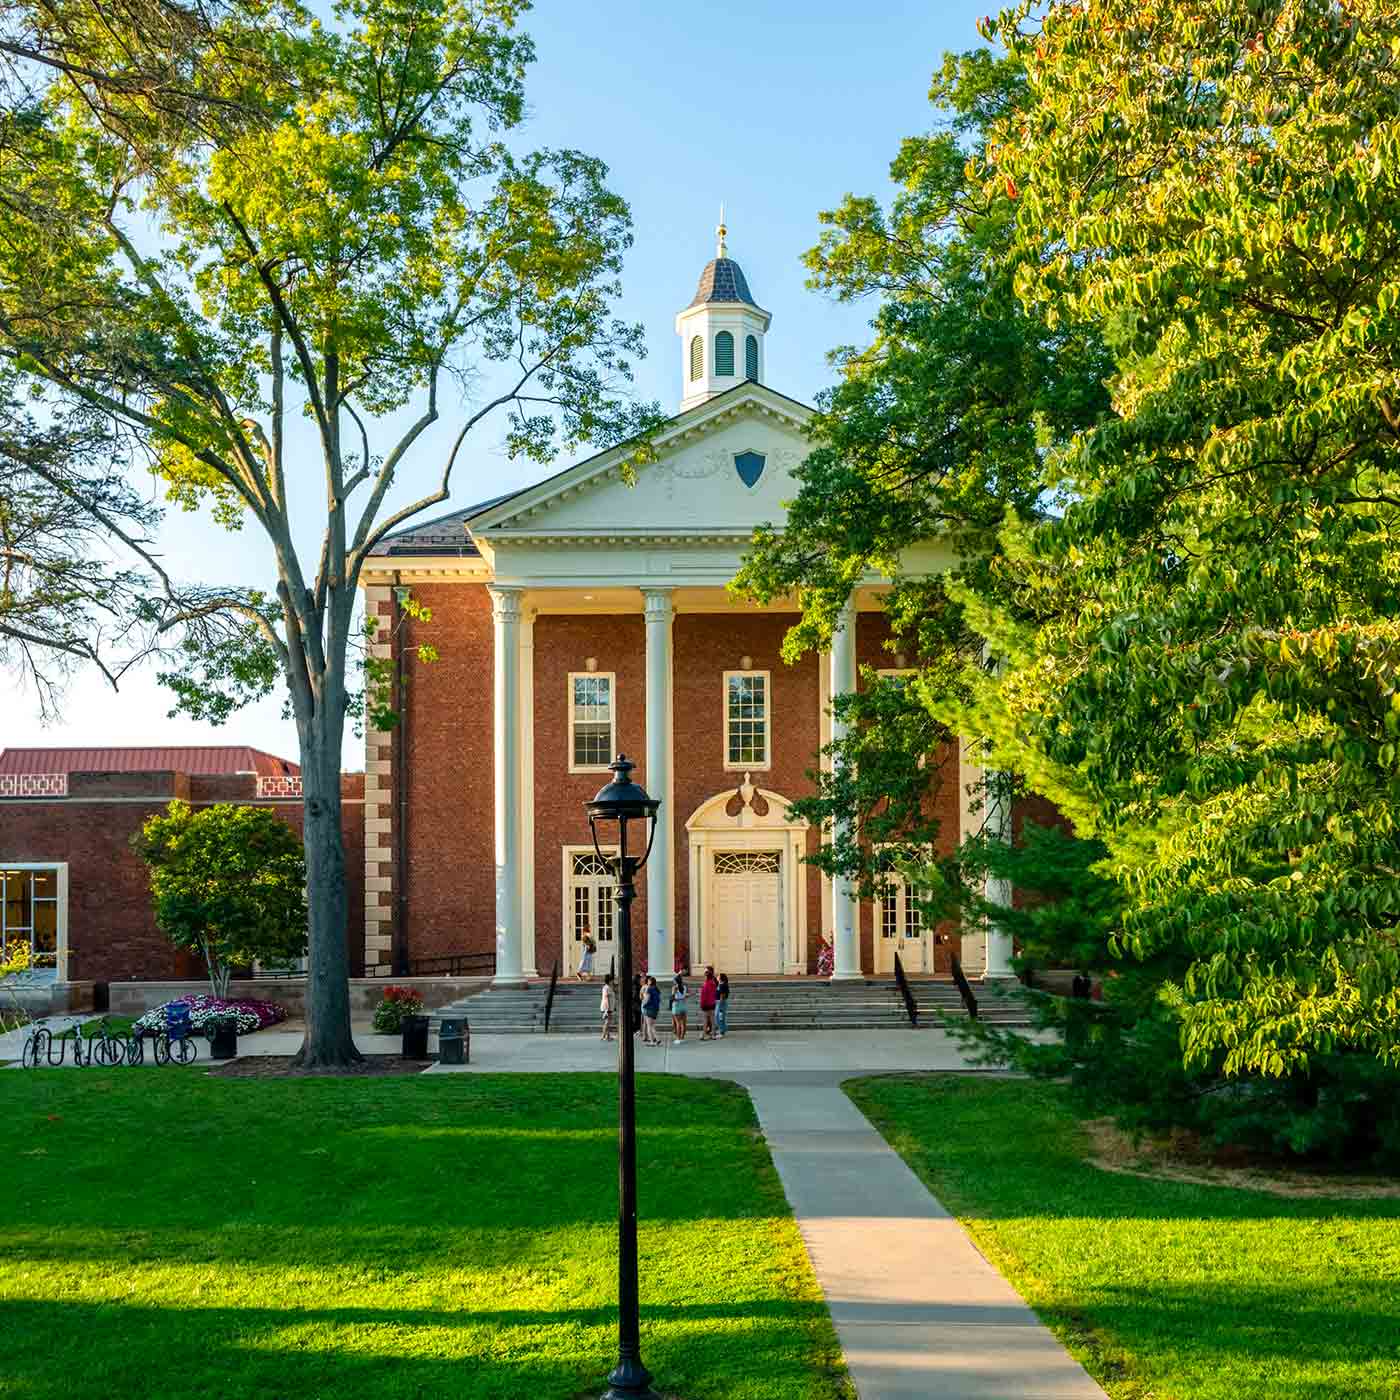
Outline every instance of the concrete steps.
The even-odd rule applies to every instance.
[[[913,1029],[893,978],[830,983],[815,978],[733,982],[728,1021],[729,1030],[816,1030]],[[443,1016],[464,1015],[474,1033],[523,1034],[543,1032],[548,983],[533,983],[521,988],[494,988],[447,1005],[432,1013],[434,1030]],[[596,1031],[599,1023],[600,982],[558,984],[549,1029],[560,1034]],[[940,1025],[936,1011],[959,1017],[967,1015],[961,997],[952,982],[922,981],[911,983],[922,1028]],[[975,986],[981,1018],[995,1025],[1028,1025],[1025,1005],[1015,998],[1004,999]],[[689,982],[688,1010],[692,1029],[699,1023],[698,982]],[[664,989],[660,1024],[669,1025]]]

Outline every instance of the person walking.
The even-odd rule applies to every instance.
[[[594,957],[596,950],[596,944],[592,938],[589,925],[585,922],[583,926],[581,940],[583,948],[582,956],[576,974],[580,981],[590,980],[592,974]]]
[[[674,1041],[678,1043],[685,1039],[687,1021],[686,1000],[686,989],[683,976],[677,973],[674,979],[670,1000],[670,1008]]]
[[[630,1004],[629,1019],[630,1023],[629,1028],[632,1034],[637,1034],[641,1029],[641,1004],[643,992],[643,976],[639,973],[635,973],[633,977],[633,986]]]
[[[613,1036],[615,1005],[615,995],[613,983],[613,975],[609,973],[604,975],[601,997],[602,1034],[600,1038],[604,1040],[611,1040]]]
[[[727,1032],[727,1018],[730,990],[729,980],[727,974],[721,973],[718,980],[718,996],[715,1013],[717,1038],[724,1038]]]
[[[707,966],[699,995],[699,1003],[703,1020],[703,1028],[702,1039],[711,1040],[715,1038],[715,1010],[718,999],[718,986],[713,967]]]
[[[656,1028],[656,1021],[659,1014],[661,995],[655,976],[648,976],[643,987],[641,1006],[642,1026],[642,1043],[660,1046]]]

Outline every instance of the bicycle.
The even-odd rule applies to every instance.
[[[39,1024],[32,1029],[26,1039],[22,1048],[21,1065],[25,1068],[37,1068],[42,1061],[48,1062],[50,1047],[53,1038],[51,1032],[46,1026]],[[63,1057],[60,1051],[60,1064]]]

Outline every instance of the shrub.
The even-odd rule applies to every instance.
[[[373,1028],[377,1033],[396,1034],[401,1032],[403,1017],[422,1013],[424,1000],[418,991],[410,987],[390,986],[385,988],[381,1001],[374,1014]]]

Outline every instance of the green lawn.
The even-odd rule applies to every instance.
[[[1085,1140],[1061,1091],[1041,1083],[948,1076],[865,1079],[846,1085],[852,1098],[946,1206],[966,1224],[976,1242],[1116,1400],[1303,1400],[1400,1397],[1400,1200],[1287,1199],[1259,1192],[1155,1181],[1102,1171],[1084,1160]]]
[[[0,1136],[7,1168],[0,1253],[0,1396],[66,1400],[143,1395],[223,1400],[421,1397],[564,1400],[598,1392],[615,1354],[616,1213],[615,1078],[597,1075],[384,1077],[375,1079],[217,1080],[192,1069],[5,1071]],[[691,1400],[847,1396],[838,1345],[745,1093],[724,1083],[644,1076],[639,1082],[643,1352],[663,1391]]]

